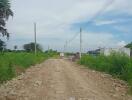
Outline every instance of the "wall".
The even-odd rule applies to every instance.
[[[101,53],[102,53],[107,56],[111,54],[110,53],[114,51],[115,52],[117,52],[122,53],[122,52],[126,54],[130,57],[132,53],[132,51],[130,49],[126,48],[103,48],[102,50],[101,48]]]

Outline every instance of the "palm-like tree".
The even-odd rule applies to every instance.
[[[0,54],[6,47],[6,46],[5,42],[0,39]]]
[[[13,16],[13,13],[11,9],[10,8],[10,4],[9,0],[0,0],[0,33],[4,36],[10,37],[9,36],[9,34],[5,26],[6,24],[6,22],[10,16]]]

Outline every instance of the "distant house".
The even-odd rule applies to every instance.
[[[124,53],[130,57],[131,55],[132,57],[132,51],[128,48],[123,48],[125,47],[121,48],[102,48],[91,51],[88,51],[87,53],[92,55],[96,55],[103,54],[106,56],[110,55],[112,53],[110,52],[115,52]]]
[[[125,48],[124,47],[120,48],[104,48],[100,49],[100,52],[107,56],[111,54],[111,52],[115,52],[124,53],[130,57],[131,53],[131,50],[129,48]]]
[[[93,55],[99,55],[101,50],[99,49],[95,49],[97,50],[92,50],[87,52],[88,54]]]
[[[60,55],[60,57],[64,57],[64,53],[61,52]]]

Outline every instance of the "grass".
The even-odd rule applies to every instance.
[[[53,56],[58,54],[53,52],[45,53],[38,53],[36,56],[32,53],[21,52],[21,53],[12,52],[10,53],[0,54],[0,83],[2,83],[6,81],[11,79],[16,76],[16,69],[19,69],[24,70],[35,64],[40,63],[45,60]]]
[[[86,66],[87,67],[91,68],[92,69],[96,69],[94,70],[105,72],[121,79],[126,81],[130,86],[131,88],[132,86],[132,59],[127,56],[127,55],[119,53],[113,53],[115,52],[111,53],[111,55],[107,56],[101,55],[97,56],[85,55],[80,59],[79,63]]]

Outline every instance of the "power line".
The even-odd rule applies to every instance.
[[[69,43],[73,41],[80,33],[78,33],[74,35],[68,42]]]
[[[74,35],[70,40],[65,42],[64,47],[64,52],[68,51],[67,50],[68,44],[72,42],[80,33],[78,33]]]
[[[88,21],[88,23],[94,20],[99,16],[100,16],[102,12],[106,10],[111,4],[114,4],[112,3],[116,0],[111,0],[103,6],[92,18]]]
[[[114,1],[115,0],[111,0],[103,6],[92,18],[88,21],[88,23],[94,20],[105,10],[107,9],[105,8],[108,8]],[[80,33],[77,33],[78,34],[76,34],[66,43],[65,47],[66,49],[67,43],[70,43],[80,34],[80,56],[81,58],[82,45],[82,31],[81,33],[82,29],[80,27]]]
[[[110,0],[109,2],[102,7],[103,8],[99,10],[88,22],[88,23],[92,21],[98,17],[105,9],[106,11],[106,7],[107,9],[114,1],[115,0]],[[69,43],[73,41],[80,33],[78,33],[74,35],[68,42]]]

